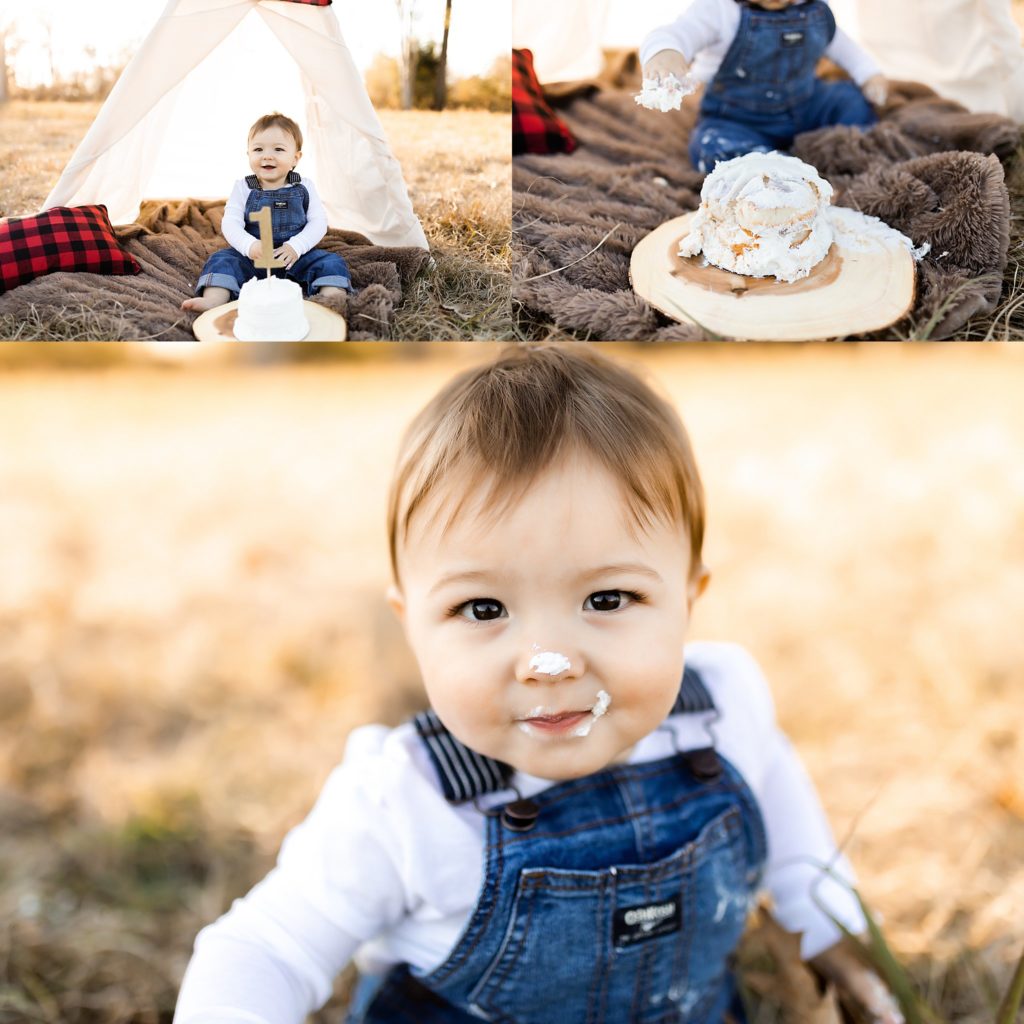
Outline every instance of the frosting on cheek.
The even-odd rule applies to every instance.
[[[591,709],[591,716],[579,725],[574,731],[574,735],[580,737],[586,737],[591,730],[595,721],[606,713],[611,703],[611,697],[606,691],[602,690],[598,692],[596,704]]]

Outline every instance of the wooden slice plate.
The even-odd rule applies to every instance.
[[[631,254],[630,277],[634,291],[661,312],[677,321],[695,323],[711,334],[740,340],[799,341],[842,337],[883,329],[905,316],[914,304],[915,270],[912,256],[904,245],[873,244],[868,251],[858,251],[835,241],[827,255],[806,278],[789,284],[773,278],[750,278],[704,264],[703,256],[680,257],[677,252],[680,240],[688,233],[695,211],[666,222],[642,239]]]
[[[345,341],[347,337],[347,324],[345,318],[318,303],[304,300],[303,308],[311,329],[305,338],[293,340],[312,342],[336,342]],[[206,311],[197,318],[192,327],[195,337],[200,341],[238,341],[233,334],[234,323],[237,318],[238,299]]]

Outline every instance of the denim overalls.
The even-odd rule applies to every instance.
[[[710,746],[647,763],[615,766],[486,811],[485,877],[476,907],[447,961],[421,977],[402,964],[381,978],[363,978],[351,1006],[348,1024],[466,1024],[480,1020],[511,1024],[718,1024],[727,1008],[742,1018],[729,965],[761,878],[767,851],[764,826],[754,795],[736,770]],[[511,768],[473,752],[452,737],[432,711],[415,719],[449,801],[460,802],[507,788]],[[712,699],[699,676],[687,667],[674,712],[717,717]]]
[[[283,245],[305,227],[310,194],[295,171],[288,173],[286,185],[274,190],[261,190],[257,175],[247,175],[246,182],[250,189],[243,213],[243,221],[246,231],[255,238],[259,238],[259,225],[249,220],[249,215],[266,206],[272,210],[273,248]],[[314,295],[321,287],[328,286],[351,289],[348,265],[340,255],[315,248],[302,255],[288,270],[282,267],[272,269],[273,276],[286,277],[301,284],[305,295]],[[207,259],[196,287],[197,296],[208,286],[227,288],[236,297],[243,283],[258,275],[265,276],[265,269],[257,270],[251,258],[230,247],[216,252]]]
[[[850,81],[827,83],[816,77],[816,65],[836,33],[836,23],[829,6],[821,0],[812,0],[772,12],[741,2],[739,29],[717,72],[705,91],[698,121],[690,138],[689,155],[694,167],[703,174],[712,171],[716,162],[749,153],[788,149],[797,133],[837,124],[869,126],[878,119],[857,85]]]

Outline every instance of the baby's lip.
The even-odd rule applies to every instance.
[[[557,723],[589,713],[589,710],[575,710],[552,714],[527,716],[519,720],[522,721],[535,721],[553,723]]]
[[[587,707],[570,709],[562,711],[556,711],[546,708],[534,708],[522,715],[516,717],[515,721],[535,721],[555,723],[579,716],[589,714],[593,711],[594,703]]]

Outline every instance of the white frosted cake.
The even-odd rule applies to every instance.
[[[734,273],[754,277],[776,277],[779,281],[792,282],[807,276],[814,267],[826,257],[834,238],[829,216],[832,188],[813,167],[794,157],[774,152],[748,154],[718,164],[705,180],[701,192],[701,204],[688,234],[680,241],[679,256],[693,256],[702,251],[707,262]]]
[[[309,334],[310,326],[304,313],[302,288],[297,282],[277,277],[251,279],[243,285],[239,293],[237,318],[233,330],[235,338],[242,341],[301,341]]]

